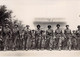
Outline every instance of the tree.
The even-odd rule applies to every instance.
[[[17,19],[16,20],[16,16],[12,17],[12,11],[7,9],[8,8],[4,5],[0,5],[0,26],[1,24],[4,28],[5,26],[5,24],[9,24],[9,26],[12,30],[13,29],[15,24],[17,24],[19,27],[19,31],[20,31],[24,28],[22,23],[23,22]]]
[[[8,8],[4,5],[1,5],[0,8],[0,25],[4,26],[7,22],[8,24],[11,23],[11,15],[12,11],[7,9]]]

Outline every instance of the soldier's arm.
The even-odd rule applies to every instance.
[[[64,35],[63,33],[65,39],[66,37],[66,31],[64,29]]]
[[[71,29],[70,31],[71,36],[72,34]]]
[[[30,29],[30,35],[32,39],[32,34]]]

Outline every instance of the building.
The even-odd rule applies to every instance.
[[[46,30],[48,25],[51,25],[54,31],[56,29],[56,25],[59,24],[61,25],[61,29],[64,29],[66,24],[65,19],[66,18],[35,18],[34,22],[33,23],[36,29],[36,25],[39,24],[41,25],[41,29],[45,29]]]

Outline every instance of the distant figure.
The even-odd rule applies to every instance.
[[[13,50],[19,50],[20,48],[20,34],[19,30],[18,25],[14,25],[13,31],[12,35],[13,33]]]
[[[76,30],[77,42],[77,49],[80,50],[80,25],[77,26],[78,30]]]
[[[4,32],[4,50],[10,50],[10,49],[12,46],[11,47],[12,43],[12,32],[10,28],[9,29],[9,24],[6,24],[3,30]]]
[[[38,25],[37,26],[37,30],[35,32],[36,43],[36,47],[38,50],[41,49],[41,40],[42,32],[41,34],[42,30],[39,28],[42,26]]]
[[[56,40],[55,38],[56,44],[56,48],[60,50],[61,50],[61,49],[62,43],[61,45],[62,41],[62,38],[61,40],[62,36],[62,30],[60,29],[60,25],[58,24],[56,25],[57,29],[55,30],[55,34]]]
[[[72,37],[72,47],[70,47],[74,50],[78,49],[77,48],[77,39],[76,32],[77,31],[73,30]]]
[[[53,47],[53,30],[51,29],[51,25],[48,25],[48,30],[46,30],[46,48],[51,50]]]
[[[71,38],[72,34],[70,28],[69,30],[69,25],[66,25],[66,29],[64,31],[65,36],[66,36],[65,40],[67,49],[71,50],[71,44],[72,46],[71,40],[72,36]]]
[[[27,50],[31,49],[31,30],[28,28],[31,26],[27,25],[26,24],[25,33],[25,49]]]

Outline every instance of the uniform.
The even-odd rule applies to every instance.
[[[31,30],[29,29],[25,29],[25,47],[26,51],[27,49],[31,49]]]
[[[41,34],[42,30],[38,29],[35,31],[35,33],[36,43],[36,47],[37,49],[41,49],[41,40],[42,32]]]
[[[19,50],[20,48],[20,35],[19,28],[17,27],[15,28],[13,28],[13,46],[14,50]]]
[[[56,29],[55,31],[55,35],[56,39],[55,37],[56,44],[56,48],[58,49],[61,49],[62,43],[62,31],[59,27],[59,29]]]
[[[74,51],[77,47],[77,39],[76,32],[74,33],[73,31],[72,36],[72,40],[71,38],[72,42],[72,49],[74,49]]]
[[[80,51],[80,30],[78,30],[76,31],[77,41],[77,49],[79,49]]]
[[[47,31],[46,29],[46,48],[48,49],[52,49],[53,43],[53,30],[52,29],[48,29]]]
[[[11,30],[8,26],[7,29],[5,26],[4,31],[4,50],[10,50],[8,49],[12,48],[12,40],[11,36],[12,36]]]
[[[72,37],[71,30],[70,29],[66,29],[65,28],[64,33],[66,37],[65,39],[66,45],[66,46],[70,51],[72,43],[71,42],[71,37],[72,39],[71,35]]]

